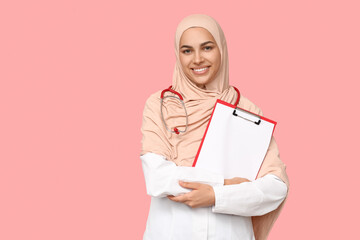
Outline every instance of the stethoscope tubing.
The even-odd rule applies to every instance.
[[[161,102],[160,106],[161,118],[164,125],[167,131],[178,134],[181,132],[183,133],[186,132],[186,131],[188,127],[188,116],[187,112],[183,99],[182,95],[176,91],[172,89],[172,84],[169,88],[165,89],[161,92]],[[185,111],[186,117],[186,126],[184,130],[179,130],[179,129],[175,127],[174,130],[169,129],[166,124],[164,118],[162,108],[163,104],[163,100],[166,98],[172,98],[179,99]],[[235,110],[240,100],[240,91],[235,87],[233,87],[237,93],[237,99],[235,105]],[[178,98],[174,96],[168,95],[169,96],[164,96],[165,92],[166,92],[169,91],[177,95],[178,97]]]

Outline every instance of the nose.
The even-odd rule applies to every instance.
[[[196,51],[195,50],[194,58],[193,60],[195,64],[199,64],[204,61],[203,57],[201,53],[202,52]]]

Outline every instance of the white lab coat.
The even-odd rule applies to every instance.
[[[251,216],[255,216],[262,215],[274,210],[279,206],[286,196],[287,192],[287,186],[281,179],[274,175],[270,174],[251,182],[245,182],[240,184],[223,186],[224,180],[223,176],[211,173],[204,170],[192,167],[186,167],[178,166],[161,155],[153,153],[147,153],[139,157],[141,158],[148,195],[152,196],[149,214],[143,239],[146,240],[218,240],[222,239],[227,240],[255,240],[252,225]],[[171,201],[165,196],[172,195],[176,196],[191,191],[181,187],[178,183],[179,180],[191,182],[198,182],[208,184],[213,187],[215,194],[215,206],[199,208],[191,208],[185,204]]]

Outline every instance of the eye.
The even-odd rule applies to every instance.
[[[192,51],[190,49],[186,49],[182,51],[184,54],[188,54]]]
[[[213,49],[213,47],[211,46],[206,46],[203,48],[207,51],[209,51]]]

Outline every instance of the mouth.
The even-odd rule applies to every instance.
[[[201,75],[206,74],[209,70],[210,66],[205,66],[207,67],[195,68],[191,68],[192,72],[197,75]]]

